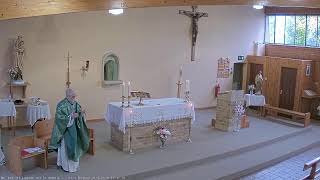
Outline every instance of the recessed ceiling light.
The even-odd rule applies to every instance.
[[[124,10],[122,9],[113,9],[109,10],[109,13],[113,15],[118,15],[123,14]]]
[[[259,9],[258,10],[265,8],[264,7],[263,5],[253,5],[254,10],[255,9]]]

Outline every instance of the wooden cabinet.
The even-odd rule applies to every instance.
[[[313,88],[314,83],[313,79],[313,75],[306,75],[306,68],[309,64],[314,68],[315,62],[312,60],[306,60],[286,58],[275,57],[265,56],[248,56],[246,60],[246,68],[245,72],[246,80],[244,80],[245,85],[246,89],[251,82],[255,72],[262,68],[263,70],[263,77],[265,78],[262,89],[262,93],[266,98],[266,103],[274,107],[280,107],[296,111],[301,112],[304,105],[302,102],[302,97],[304,94],[304,90]],[[286,73],[289,68],[289,74]],[[289,102],[288,100],[292,100]]]

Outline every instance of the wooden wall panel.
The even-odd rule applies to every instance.
[[[280,57],[287,58],[300,59],[309,60],[313,60],[320,61],[320,48],[303,47],[293,46],[278,45],[270,44],[266,44],[265,49],[266,56]]]
[[[315,63],[314,61],[313,75],[312,73],[313,77],[313,81],[316,82],[320,82],[320,61],[316,61]]]
[[[320,8],[313,8],[295,7],[273,7],[269,6],[271,7],[265,7],[265,14],[268,15],[282,15],[284,14],[289,15],[287,14],[295,15],[299,14],[303,15],[308,14],[319,15],[320,13]]]
[[[275,6],[308,7],[320,7],[320,3],[319,0],[301,0],[297,1],[289,0],[267,0],[269,1],[261,0],[193,0],[14,0],[0,0],[0,20],[27,17],[56,14],[76,12],[91,11],[108,9],[117,8],[133,8],[150,7],[173,6],[207,5],[244,5],[263,4],[267,6]]]

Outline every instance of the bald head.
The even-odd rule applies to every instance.
[[[67,88],[66,91],[66,97],[70,102],[74,102],[76,97],[76,94],[74,90],[70,88]]]

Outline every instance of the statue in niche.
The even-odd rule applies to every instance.
[[[113,54],[106,54],[103,59],[103,80],[108,84],[113,84],[113,82],[119,82],[119,61],[117,56]]]
[[[262,71],[258,71],[260,72],[256,75],[255,79],[256,91],[256,93],[254,94],[261,95],[262,93],[262,86],[263,80]]]

